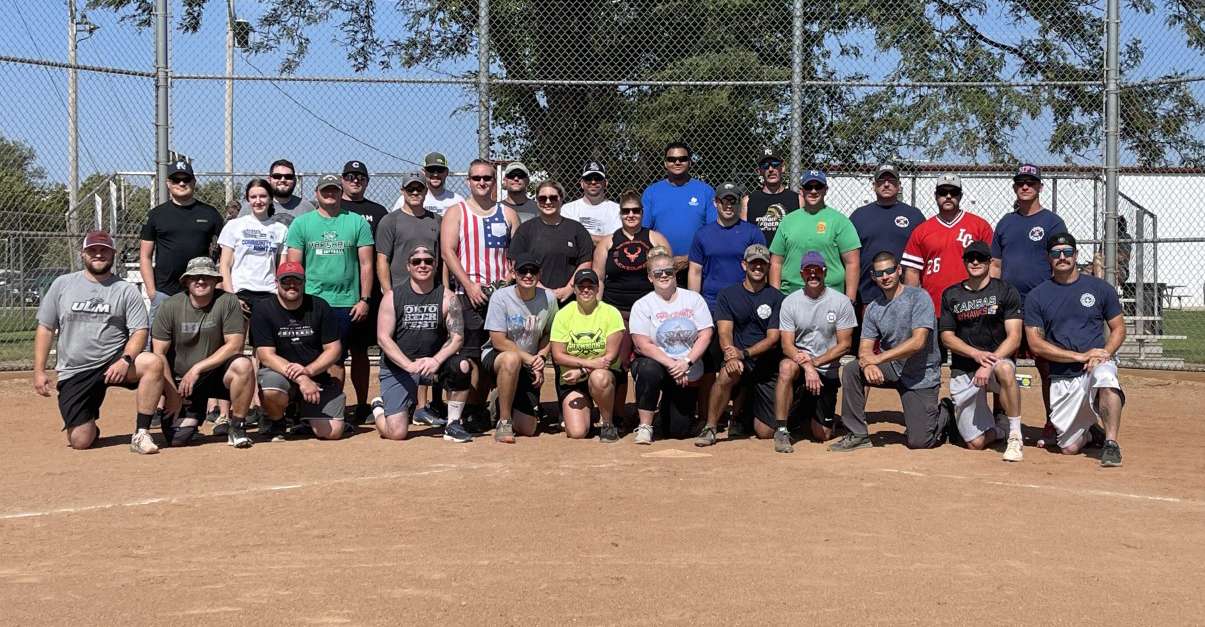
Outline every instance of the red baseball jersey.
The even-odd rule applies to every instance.
[[[901,265],[921,272],[921,287],[927,291],[933,300],[935,312],[940,313],[941,295],[946,288],[966,278],[967,274],[962,258],[963,250],[973,241],[982,241],[990,245],[993,237],[993,229],[987,221],[976,215],[963,211],[948,225],[935,216],[926,220],[912,232],[902,254]]]

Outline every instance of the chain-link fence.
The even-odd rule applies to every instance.
[[[536,177],[575,182],[583,162],[597,159],[607,166],[611,196],[661,178],[664,144],[684,139],[694,151],[693,174],[714,184],[728,179],[756,188],[755,158],[769,147],[786,157],[794,181],[801,170],[819,167],[833,174],[829,202],[846,213],[873,199],[868,174],[880,160],[900,164],[904,197],[932,216],[932,180],[941,170],[961,173],[967,184],[966,207],[993,222],[1014,206],[1008,172],[1021,160],[1041,164],[1047,177],[1043,197],[1094,254],[1107,252],[1108,172],[1119,172],[1115,256],[1102,254],[1085,268],[1105,276],[1109,260],[1131,322],[1130,363],[1167,368],[1205,364],[1205,281],[1194,262],[1205,253],[1205,225],[1192,199],[1205,197],[1205,13],[1199,0],[1158,0],[1121,6],[1116,85],[1109,82],[1108,0],[1089,3],[1055,0],[811,3],[794,0],[404,0],[382,3],[217,0],[170,4],[167,148],[193,158],[202,197],[219,208],[276,158],[290,158],[303,174],[298,193],[312,193],[306,179],[359,159],[374,173],[367,196],[390,207],[399,195],[396,173],[417,170],[426,152],[441,151],[457,171],[478,155],[524,160]],[[157,194],[155,2],[65,0],[46,3],[14,3],[14,15],[0,26],[0,78],[7,88],[0,124],[0,367],[28,367],[37,295],[57,273],[79,266],[75,246],[84,229],[98,223],[114,229],[130,249]],[[1106,106],[1111,87],[1117,87],[1117,126],[1111,125]],[[1119,157],[1109,161],[1105,141],[1116,127]],[[454,176],[448,184],[464,193],[463,181]]]

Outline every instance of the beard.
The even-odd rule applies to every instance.
[[[271,186],[272,190],[272,194],[274,198],[284,200],[292,196],[296,183],[294,182],[284,189],[275,186]]]
[[[111,270],[114,264],[114,260],[110,260],[106,262],[101,262],[101,266],[98,270],[93,267],[93,262],[85,262],[84,267],[87,272],[94,276],[102,276],[108,274]]]

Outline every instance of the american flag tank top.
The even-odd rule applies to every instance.
[[[510,227],[500,206],[496,204],[491,215],[479,216],[469,209],[464,201],[457,205],[461,213],[460,238],[458,252],[458,258],[470,280],[481,285],[485,285],[507,278],[508,272],[508,263],[506,257],[511,238]]]

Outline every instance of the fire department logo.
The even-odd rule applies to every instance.
[[[898,216],[893,220],[896,226],[901,229],[906,228],[910,225],[910,221],[908,217],[904,216]]]
[[[1030,240],[1036,242],[1041,241],[1045,237],[1045,233],[1044,228],[1040,226],[1037,226],[1032,228],[1029,232],[1028,236]]]
[[[772,312],[771,306],[763,303],[757,308],[756,313],[760,319],[765,320],[769,318]]]
[[[1092,307],[1096,301],[1094,295],[1090,293],[1083,293],[1080,298],[1080,302],[1083,307]]]
[[[835,323],[837,317],[835,312],[829,311],[826,315],[826,321],[830,323]]]

